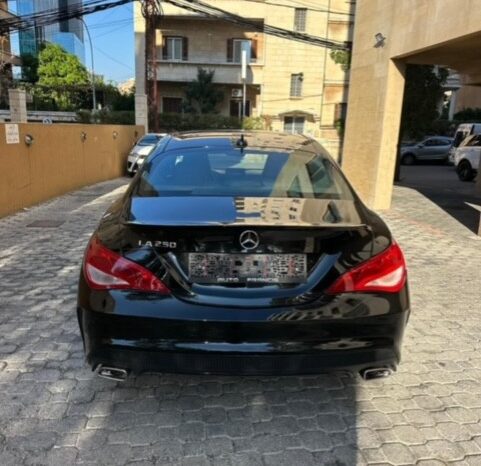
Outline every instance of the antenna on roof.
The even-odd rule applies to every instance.
[[[242,152],[244,148],[248,146],[248,144],[244,137],[244,136],[243,132],[240,137],[236,142],[236,146],[239,147]]]

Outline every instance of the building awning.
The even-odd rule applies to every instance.
[[[294,117],[302,117],[306,118],[306,120],[315,122],[317,118],[318,119],[319,119],[319,115],[315,114],[314,112],[310,112],[305,110],[291,110],[279,113],[279,117],[282,118],[291,116]]]

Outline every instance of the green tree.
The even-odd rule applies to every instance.
[[[211,114],[216,113],[216,107],[224,98],[223,92],[218,89],[213,82],[215,71],[198,68],[197,78],[189,84],[186,90],[186,103],[184,107],[185,111],[191,113]]]
[[[49,43],[39,52],[39,64],[38,68],[39,84],[43,86],[49,86],[56,87],[78,85],[89,85],[89,73],[85,67],[76,56],[67,52],[59,45]]]
[[[38,72],[39,62],[38,57],[32,54],[21,54],[22,68],[22,80],[29,83],[34,84],[39,80]]]
[[[35,97],[44,102],[50,102],[49,106],[53,109],[66,110],[73,110],[88,107],[92,96],[89,90],[90,83],[89,74],[86,68],[75,55],[66,52],[63,48],[58,45],[49,43],[44,46],[40,52],[38,59],[38,81],[34,89]]]
[[[340,65],[342,70],[347,72],[350,68],[351,60],[351,51],[349,50],[331,50],[330,52],[330,56],[331,58],[335,63]]]
[[[117,87],[114,87],[115,91],[113,92],[112,103],[111,101],[112,110],[117,111],[135,111],[135,88],[132,88],[129,92],[125,93],[120,92]]]
[[[443,96],[444,92],[443,87],[448,75],[448,70],[439,67],[436,71],[434,66],[428,65],[408,65],[406,71],[406,80],[401,125],[401,136],[416,139],[424,136],[432,131],[433,124],[440,116],[438,111],[439,103]]]

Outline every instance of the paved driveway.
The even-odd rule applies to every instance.
[[[481,242],[477,237],[422,195],[408,188],[396,188],[393,209],[385,215],[401,245],[405,248],[410,270],[413,312],[405,339],[403,364],[392,378],[365,383],[356,378],[338,374],[284,378],[145,375],[122,384],[96,378],[85,366],[75,315],[75,293],[81,255],[89,235],[106,206],[124,189],[126,180],[122,179],[90,187],[0,221],[0,465],[130,464],[135,465],[299,465],[412,464],[427,465],[481,465]]]

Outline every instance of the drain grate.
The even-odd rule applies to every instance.
[[[53,220],[45,219],[43,220],[37,220],[31,223],[26,225],[27,228],[55,228],[60,226],[66,222],[63,220]]]

